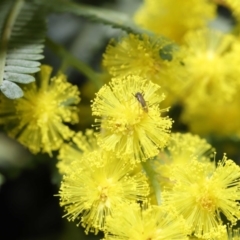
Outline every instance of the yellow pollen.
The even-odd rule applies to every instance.
[[[198,202],[201,206],[202,208],[210,212],[212,212],[215,208],[215,204],[213,200],[213,198],[212,200],[209,196],[205,196],[201,198],[198,200]]]
[[[106,202],[107,198],[107,194],[106,196],[103,192],[100,196],[100,198],[102,202]]]
[[[39,96],[36,101],[34,106],[32,107],[34,108],[33,111],[35,112],[35,116],[36,118],[44,120],[44,119],[47,120],[48,116],[52,113],[54,113],[57,107],[55,103],[52,98],[54,98],[47,92],[42,92],[38,94]]]
[[[100,187],[100,201],[102,202],[106,202],[108,197],[107,192],[108,194],[108,187]]]

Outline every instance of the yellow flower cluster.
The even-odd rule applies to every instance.
[[[50,79],[52,68],[48,66],[42,66],[41,71],[36,82],[31,83],[24,87],[24,97],[13,101],[1,95],[0,106],[0,124],[4,124],[7,132],[10,136],[16,138],[21,143],[30,149],[33,153],[46,152],[51,155],[52,151],[59,149],[64,140],[69,139],[75,134],[64,122],[74,124],[78,122],[77,105],[80,101],[79,92],[76,86],[71,85],[66,79],[66,76],[62,74]]]
[[[108,240],[129,239],[133,240],[154,239],[171,239],[186,240],[188,239],[187,235],[189,231],[186,223],[183,218],[175,213],[172,209],[168,207],[156,206],[151,206],[144,208],[140,208],[140,206],[136,204],[121,206],[120,211],[114,212],[112,217],[108,217],[106,226],[107,230],[106,237],[103,239]]]
[[[216,154],[213,147],[204,139],[190,133],[170,133],[174,121],[166,115],[168,108],[162,106],[167,93],[169,102],[182,104],[183,108],[182,120],[195,132],[209,133],[236,134],[240,133],[238,120],[240,102],[236,97],[240,89],[239,72],[240,43],[236,36],[205,28],[208,20],[214,15],[216,5],[207,1],[194,1],[182,2],[146,0],[142,8],[135,16],[136,21],[156,33],[168,35],[172,42],[157,36],[137,35],[130,34],[121,38],[118,42],[111,41],[103,56],[103,63],[112,79],[97,92],[91,106],[97,132],[88,130],[85,134],[78,132],[71,142],[65,144],[60,151],[58,167],[60,172],[64,175],[59,192],[60,202],[66,212],[64,216],[84,226],[86,233],[103,231],[105,240],[121,239],[126,240],[158,240],[195,239],[232,240],[240,239],[239,230],[232,230],[240,218],[240,167],[224,155],[222,160],[216,161]],[[181,43],[179,48],[174,45],[173,40]],[[227,118],[221,116],[224,108]],[[225,224],[224,219],[228,221],[230,225]],[[225,124],[227,119],[232,124]],[[231,103],[231,107],[226,106]]]
[[[96,233],[100,230],[105,232],[105,239],[173,239],[186,239],[191,235],[203,239],[225,239],[226,233],[226,228],[221,219],[221,213],[234,225],[240,217],[239,203],[240,195],[240,167],[225,156],[218,162],[216,168],[211,159],[212,147],[203,139],[190,134],[172,134],[167,148],[159,154],[157,158],[153,160],[154,172],[161,178],[156,178],[160,186],[162,198],[162,203],[159,207],[155,202],[150,204],[151,194],[149,190],[149,182],[146,174],[139,165],[133,166],[129,160],[118,157],[113,152],[104,150],[96,146],[96,138],[90,137],[92,133],[86,138],[81,133],[74,141],[75,146],[64,150],[61,160],[73,158],[65,170],[59,193],[61,206],[65,208],[67,218],[71,221],[77,220],[85,228],[86,234],[90,231]],[[234,233],[229,232],[229,236],[239,236],[235,230]],[[162,177],[169,181],[163,184]],[[148,175],[150,179],[155,176]],[[228,239],[238,239],[229,237]]]
[[[160,152],[158,156],[154,159],[153,163],[155,168],[159,175],[159,180],[162,190],[165,186],[170,187],[174,185],[174,182],[170,179],[171,173],[173,166],[178,166],[185,167],[193,159],[205,163],[208,167],[210,172],[214,168],[214,164],[210,162],[210,158],[212,157],[213,153],[213,148],[205,139],[201,139],[199,136],[188,133],[186,134],[172,133],[165,152]]]
[[[90,129],[87,129],[84,134],[81,132],[76,133],[76,135],[72,138],[72,142],[68,143],[64,143],[61,147],[59,151],[57,167],[60,173],[63,174],[68,171],[70,167],[72,162],[76,159],[82,158],[84,154],[91,152],[98,149],[98,147],[95,135],[94,136],[94,131]]]
[[[208,22],[215,14],[216,5],[214,1],[200,0],[177,1],[169,0],[145,0],[143,5],[134,17],[136,22],[156,34],[125,35],[118,42],[111,41],[103,55],[103,64],[107,71],[111,80],[100,88],[91,102],[91,109],[94,120],[93,129],[75,132],[66,124],[74,124],[78,122],[77,104],[80,100],[78,88],[68,83],[63,73],[50,79],[51,67],[42,66],[40,75],[36,83],[29,84],[24,90],[24,97],[13,101],[1,96],[0,103],[0,123],[4,125],[9,135],[14,137],[34,153],[46,152],[52,155],[52,151],[59,150],[57,168],[63,176],[58,196],[66,218],[84,227],[86,233],[103,231],[105,240],[183,240],[187,239],[230,240],[240,239],[239,229],[233,229],[240,218],[240,167],[224,154],[222,159],[216,162],[214,148],[204,139],[191,133],[170,133],[174,121],[167,115],[169,111],[169,103],[181,105],[183,110],[179,118],[193,132],[208,135],[211,141],[211,134],[216,135],[237,136],[239,142],[240,130],[240,98],[238,97],[240,89],[240,40],[236,36],[207,28]],[[226,2],[235,6],[236,2],[228,0]],[[171,39],[159,37],[162,34]],[[224,218],[230,223],[225,223]]]
[[[129,35],[121,39],[121,41],[117,43],[112,40],[106,49],[106,52],[103,56],[103,64],[107,69],[112,76],[116,76],[120,77],[125,76],[130,74],[143,76],[142,77],[151,79],[151,81],[156,82],[160,81],[161,77],[166,77],[163,79],[165,81],[167,80],[165,78],[170,75],[169,72],[169,68],[171,64],[171,61],[165,60],[162,59],[158,51],[162,51],[166,45],[170,44],[170,42],[166,40],[166,43],[160,42],[158,38],[153,39],[146,35],[141,36],[136,36],[130,33]]]
[[[185,44],[180,50],[185,55],[183,60],[189,77],[188,77],[185,91],[188,93],[185,97],[185,101],[190,102],[194,102],[193,98],[199,101],[207,101],[211,100],[224,102],[232,100],[234,96],[237,93],[240,86],[239,77],[240,72],[239,68],[240,60],[239,56],[240,52],[239,42],[237,38],[229,34],[224,34],[216,30],[205,29],[187,33],[185,39]],[[229,61],[232,64],[225,66]]]
[[[186,105],[182,116],[181,117],[183,122],[188,123],[190,128],[191,132],[196,133],[203,135],[227,136],[237,136],[239,139],[240,133],[240,123],[238,120],[240,117],[239,107],[240,105],[240,99],[236,96],[232,101],[228,102],[228,101],[221,103],[211,101],[207,101],[193,102]]]
[[[161,112],[168,110],[160,109],[160,104],[164,97],[160,90],[159,86],[138,76],[130,75],[123,78],[115,78],[107,85],[103,86],[97,94],[93,102],[92,107],[93,115],[99,117],[95,120],[100,131],[97,136],[99,145],[102,149],[109,151],[114,151],[118,157],[123,156],[129,159],[132,163],[137,162],[144,161],[149,158],[155,157],[158,153],[159,149],[163,148],[167,142],[169,134],[169,130],[172,124],[172,120],[166,117],[161,117]]]
[[[189,76],[184,87],[183,95],[184,111],[181,117],[183,122],[189,125],[191,131],[205,135],[212,134],[226,136],[235,135],[239,136],[240,131],[240,127],[238,119],[240,117],[239,104],[240,78],[239,80],[240,72],[239,66],[240,64],[240,43],[237,37],[229,34],[224,34],[217,31],[205,29],[189,33],[186,37],[186,44],[180,51],[185,51],[186,55],[183,60],[186,66],[186,70]],[[231,121],[231,125],[226,123]],[[226,116],[223,118],[223,114]]]
[[[64,144],[60,150],[58,157],[59,161],[57,165],[61,174],[64,174],[59,193],[60,199],[60,205],[63,206],[66,212],[65,216],[71,221],[77,220],[79,224],[85,227],[86,233],[90,232],[107,231],[106,220],[119,211],[119,207],[123,205],[127,208],[139,202],[143,204],[147,204],[149,195],[149,186],[147,176],[142,170],[140,163],[142,161],[146,161],[158,155],[159,151],[165,147],[169,138],[169,134],[172,123],[172,119],[161,115],[169,109],[161,109],[160,105],[165,96],[161,91],[159,85],[137,75],[118,76],[111,80],[109,84],[103,86],[97,93],[95,98],[92,102],[92,110],[93,116],[96,116],[95,125],[98,131],[95,133],[91,130],[87,130],[84,134],[79,132],[72,138],[72,142]],[[180,226],[172,236],[181,236],[181,239],[186,239],[186,228],[182,229],[184,220],[179,216],[175,222],[171,223],[173,227]],[[157,233],[162,225],[167,225],[174,219],[174,215],[167,215],[167,220],[160,223],[156,220],[152,224],[152,229],[156,228]],[[163,214],[167,214],[161,211],[159,214],[159,220]],[[167,233],[162,233],[163,236],[169,234],[166,229]],[[151,233],[145,233],[146,236]],[[142,212],[138,209],[139,214]],[[153,210],[149,211],[154,214]]]
[[[183,38],[187,31],[192,30],[206,26],[208,21],[214,17],[216,13],[216,6],[209,1],[205,0],[190,0],[186,1],[164,0],[145,0],[141,8],[136,12],[135,17],[135,21],[140,25],[145,28],[150,30],[157,34],[165,36],[177,42],[181,42]]]
[[[86,232],[91,231],[96,233],[100,230],[104,230],[106,217],[110,215],[122,204],[129,204],[138,201],[146,201],[149,191],[146,176],[140,171],[136,171],[134,172],[130,170],[132,167],[130,162],[125,162],[115,157],[114,154],[100,150],[96,150],[85,154],[83,157],[77,158],[71,164],[72,169],[67,171],[63,179],[59,193],[60,197],[60,205],[65,207],[66,212],[65,216],[72,221],[76,219],[86,228]]]
[[[181,58],[180,54],[174,54],[175,50],[171,42],[168,40],[159,41],[159,38],[155,37],[150,37],[146,35],[138,36],[131,34],[122,38],[120,42],[111,41],[107,47],[105,54],[103,54],[103,64],[112,77],[124,77],[130,75],[140,76],[153,82],[160,85],[168,97],[167,102],[171,102],[176,101],[176,99],[179,94],[179,89],[185,82],[185,77],[184,69],[181,63]]]
[[[167,187],[163,193],[163,202],[166,204],[174,205],[176,210],[184,217],[194,233],[195,236],[206,239],[217,239],[224,235],[226,231],[226,226],[222,224],[220,213],[222,213],[232,224],[236,224],[236,222],[240,217],[240,206],[237,201],[240,197],[240,184],[239,180],[240,174],[240,167],[235,164],[232,160],[228,160],[225,155],[222,160],[218,162],[216,169],[211,172],[207,164],[194,160],[190,161],[190,163],[184,166],[172,166],[170,179],[174,182],[173,188],[168,191]]]

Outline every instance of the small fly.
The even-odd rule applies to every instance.
[[[145,100],[142,93],[138,92],[134,95],[138,101],[141,105],[144,111],[147,112],[148,112],[148,108]]]

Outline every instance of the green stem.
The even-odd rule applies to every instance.
[[[161,205],[161,191],[159,181],[157,180],[156,173],[152,167],[150,163],[150,160],[146,161],[148,162],[142,162],[142,166],[147,175],[154,190],[156,199],[157,200],[157,204],[160,205]]]
[[[1,85],[3,80],[4,70],[6,59],[8,42],[9,42],[11,35],[13,26],[14,26],[16,19],[24,3],[24,0],[17,0],[13,5],[13,6],[6,18],[5,22],[3,26],[2,32],[2,36],[0,39],[0,85]]]
[[[46,42],[47,46],[54,51],[55,54],[60,57],[64,61],[62,65],[65,69],[67,64],[75,68],[86,76],[88,79],[90,81],[95,85],[97,89],[101,89],[100,88],[103,84],[101,80],[101,74],[96,72],[93,70],[86,64],[75,57],[69,52],[61,45],[56,43],[50,39],[48,38],[47,37]]]

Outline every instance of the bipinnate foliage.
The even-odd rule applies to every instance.
[[[33,73],[39,71],[40,64],[39,60],[43,58],[42,51],[43,51],[46,28],[45,25],[45,15],[42,6],[38,4],[21,0],[11,1],[13,0],[1,0],[0,3],[0,89],[5,96],[11,99],[15,99],[20,97],[24,94],[22,90],[16,83],[21,83],[26,84],[34,81]]]
[[[143,32],[147,32],[147,30],[144,30],[137,26],[133,21],[128,15],[124,13],[118,12],[108,9],[101,8],[90,6],[83,4],[76,3],[72,1],[66,0],[34,0],[32,1],[41,4],[51,12],[66,13],[66,12],[74,14],[78,16],[82,16],[87,18],[90,20],[100,23],[106,24],[111,26],[114,28],[118,28],[123,30],[129,33],[142,34]]]

